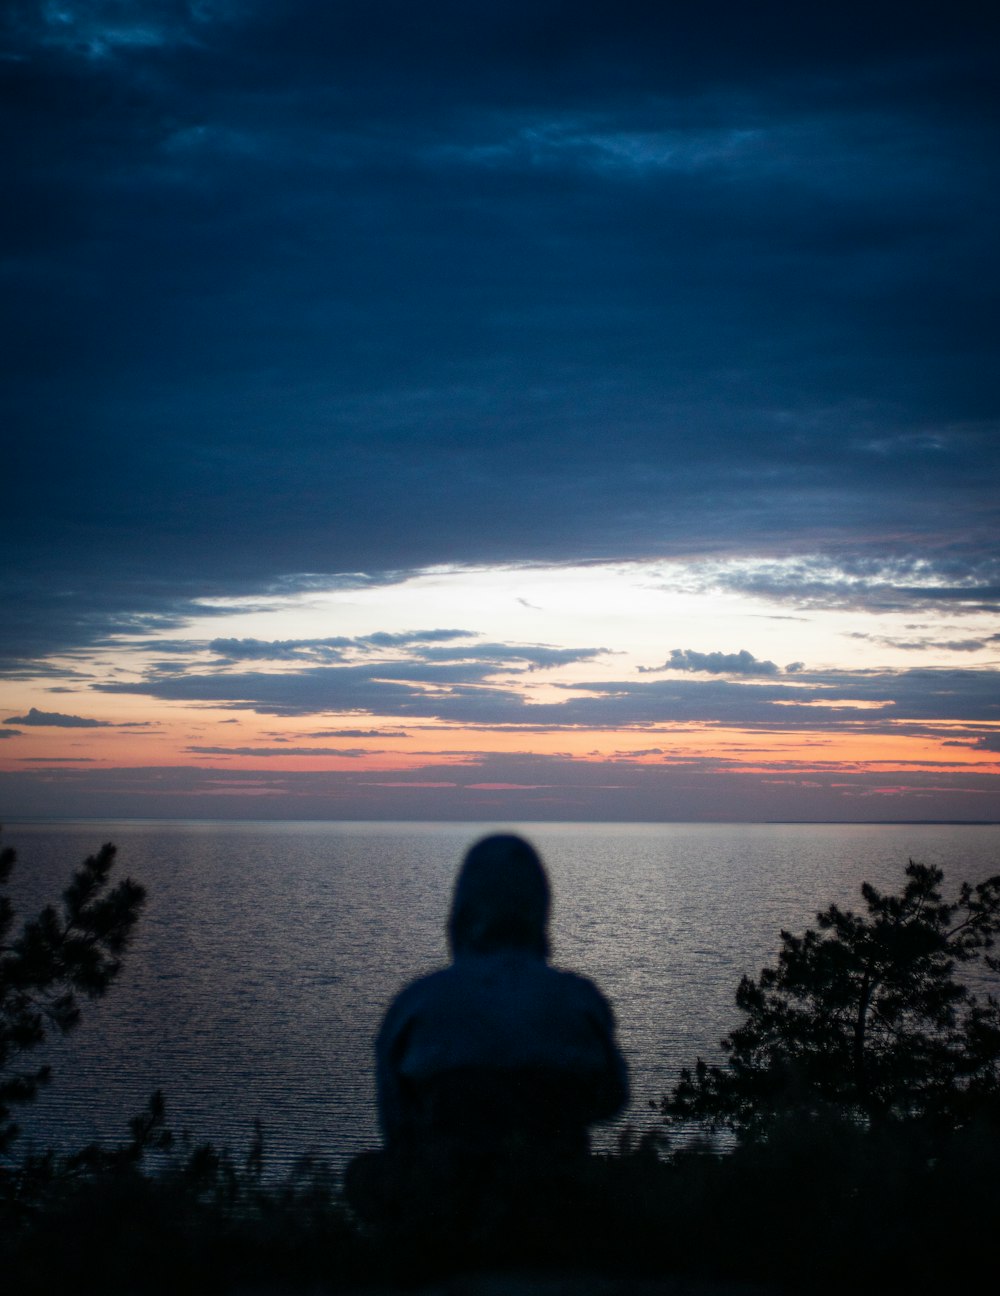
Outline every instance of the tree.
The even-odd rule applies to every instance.
[[[709,1065],[700,1057],[661,1104],[669,1125],[694,1121],[712,1130],[727,1127],[746,1140],[765,1134],[774,1117],[782,1113],[833,1111],[870,1127],[910,1119],[953,1130],[983,1115],[1000,1120],[1000,1005],[994,993],[981,998],[955,976],[957,967],[977,964],[998,973],[1000,960],[987,954],[1000,928],[1000,874],[974,887],[964,883],[954,904],[942,902],[940,869],[909,862],[905,887],[899,895],[883,895],[867,882],[862,888],[866,915],[832,906],[817,914],[817,926],[798,938],[783,930],[777,966],[764,968],[757,979],[743,977],[735,1000],[745,1019],[721,1044],[728,1057],[724,1066]]]
[[[30,1101],[49,1078],[50,1067],[24,1068],[23,1056],[40,1045],[50,1031],[65,1035],[80,1022],[79,995],[93,999],[103,996],[120,971],[122,958],[145,900],[145,889],[128,878],[109,889],[107,884],[117,849],[109,843],[86,859],[63,894],[61,914],[52,904],[24,924],[18,937],[9,939],[16,919],[12,903],[4,892],[17,858],[11,848],[0,850],[0,1156],[6,1153],[19,1130],[11,1117],[11,1106]]]

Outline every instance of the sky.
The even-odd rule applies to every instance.
[[[515,0],[121,0],[8,0],[0,15],[0,112],[5,120],[0,238],[4,544],[0,690],[0,816],[533,820],[1000,820],[1000,596],[997,317],[1000,215],[997,10],[991,5]]]

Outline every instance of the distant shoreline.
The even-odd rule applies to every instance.
[[[177,816],[173,817],[156,817],[121,815],[63,816],[20,816],[0,814],[0,825],[27,824],[112,823],[178,824],[182,823],[243,824],[289,824],[302,823],[350,825],[354,824],[377,825],[404,824],[418,826],[445,824],[485,825],[498,823],[550,825],[570,824],[589,826],[658,826],[683,825],[768,827],[785,825],[800,826],[876,827],[881,826],[1000,826],[1000,819],[869,819],[865,820],[803,819],[726,820],[722,819],[658,820],[632,819],[615,820],[506,818],[502,816],[486,819],[447,818],[425,819],[370,819],[289,817],[255,818]]]

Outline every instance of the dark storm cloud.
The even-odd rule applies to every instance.
[[[3,723],[45,727],[82,728],[113,727],[110,722],[67,714],[43,712],[33,707],[24,715],[7,717]]]
[[[938,573],[937,590],[896,591],[901,602],[1000,605],[997,579],[976,576],[995,539],[996,418],[996,15],[990,6],[740,4],[426,3],[68,3],[12,3],[0,15],[0,87],[8,123],[1,228],[8,319],[0,334],[0,371],[5,389],[7,541],[19,583],[3,591],[19,608],[5,650],[23,659],[123,630],[170,626],[201,595],[261,591],[283,576],[395,572],[432,563],[844,551],[921,556]]]

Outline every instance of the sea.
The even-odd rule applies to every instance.
[[[1000,824],[932,824],[235,822],[96,820],[7,822],[2,840],[19,854],[8,891],[22,919],[58,897],[81,860],[108,840],[119,848],[113,877],[131,877],[148,888],[147,904],[119,977],[104,999],[84,1002],[81,1027],[31,1056],[52,1066],[52,1081],[34,1102],[19,1109],[20,1151],[72,1150],[95,1140],[111,1146],[127,1140],[127,1123],[159,1088],[180,1145],[209,1141],[241,1159],[261,1121],[268,1174],[282,1175],[305,1156],[317,1158],[338,1174],[354,1153],[378,1145],[371,1044],[387,1004],[404,983],[448,961],[444,927],[454,876],[467,847],[491,830],[517,831],[533,842],[545,861],[553,887],[552,961],[592,978],[611,1001],[631,1078],[632,1104],[620,1118],[595,1131],[595,1147],[614,1146],[627,1126],[640,1133],[657,1126],[659,1100],[698,1056],[720,1060],[719,1040],[740,1021],[734,998],[739,979],[774,961],[783,929],[801,933],[829,903],[861,909],[860,884],[897,891],[909,859],[943,868],[946,894],[1000,871]]]

